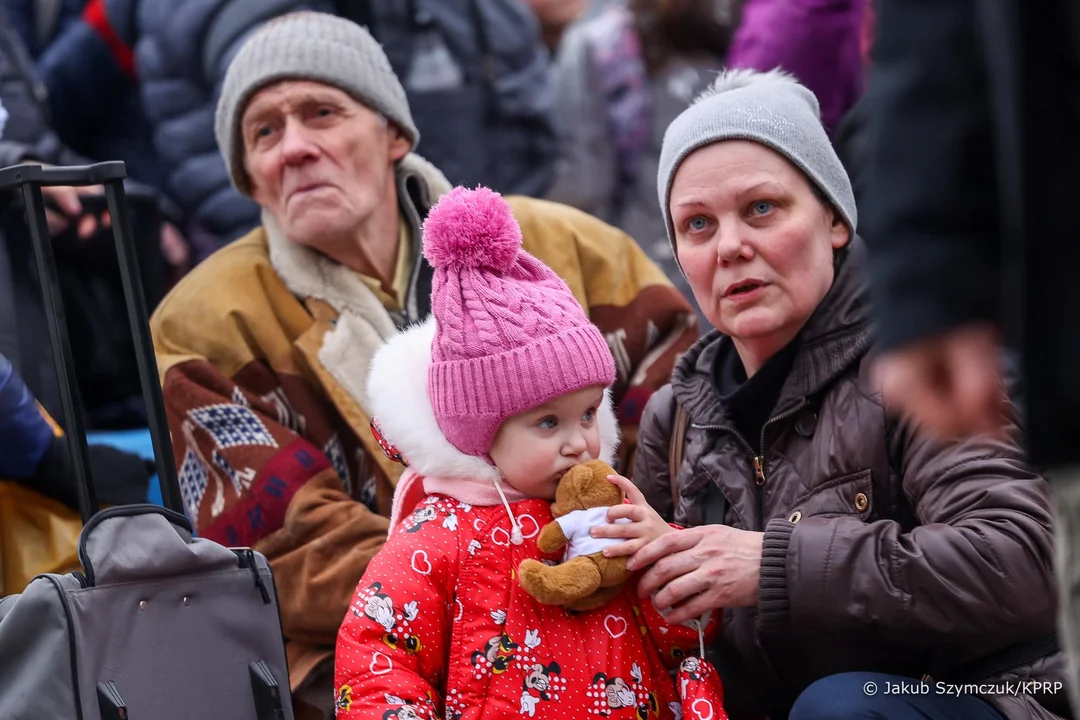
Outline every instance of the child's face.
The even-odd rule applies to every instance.
[[[598,457],[600,452],[600,436],[597,418],[597,410],[603,398],[603,386],[596,385],[559,397],[541,406],[511,417],[505,421],[496,435],[489,455],[506,481],[517,490],[529,496],[550,500],[554,499],[556,486],[564,473],[572,466]]]

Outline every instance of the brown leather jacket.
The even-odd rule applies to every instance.
[[[918,678],[926,672],[939,679],[1010,644],[1030,642],[1054,632],[1056,605],[1050,507],[1046,483],[1026,463],[1018,443],[976,439],[944,446],[887,417],[870,377],[869,350],[872,336],[863,271],[865,248],[856,238],[839,269],[834,285],[801,333],[801,345],[772,416],[763,428],[762,455],[756,458],[717,399],[709,377],[714,358],[730,340],[715,332],[701,339],[679,362],[670,382],[650,399],[641,426],[634,478],[651,504],[665,517],[690,526],[716,522],[765,534],[757,607],[727,608],[714,656],[725,678],[725,701],[733,719],[764,716],[783,717],[800,692],[816,679],[844,671],[879,671]],[[1065,689],[1058,691],[989,698],[1009,718],[1049,718],[1068,713]],[[678,479],[679,500],[673,514],[668,452],[677,402],[690,414]],[[1009,673],[1009,677],[1063,680],[1064,664],[1059,653]]]

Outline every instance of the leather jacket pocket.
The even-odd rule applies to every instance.
[[[872,470],[868,468],[826,480],[814,486],[800,496],[792,505],[789,512],[789,520],[796,522],[807,517],[823,517],[854,516],[866,521],[873,512]]]

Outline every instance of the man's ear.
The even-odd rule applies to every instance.
[[[388,153],[390,162],[395,163],[405,157],[408,153],[412,144],[405,135],[393,122],[388,124],[389,142]]]

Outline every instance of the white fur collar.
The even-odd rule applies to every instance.
[[[382,346],[372,361],[367,386],[372,411],[386,440],[398,449],[420,476],[441,478],[499,479],[499,472],[482,458],[466,455],[449,443],[438,426],[428,392],[428,368],[431,362],[431,348],[436,326],[434,317],[429,317],[426,321],[401,331]],[[601,458],[610,463],[614,461],[619,439],[619,429],[608,389],[597,415],[601,436]]]
[[[368,412],[368,400],[363,386],[370,367],[370,359],[379,346],[396,332],[396,327],[388,312],[369,287],[350,269],[289,239],[265,209],[261,219],[267,235],[271,263],[290,291],[303,298],[315,298],[329,303],[339,314],[334,328],[326,333],[318,355],[320,363],[341,386]]]

